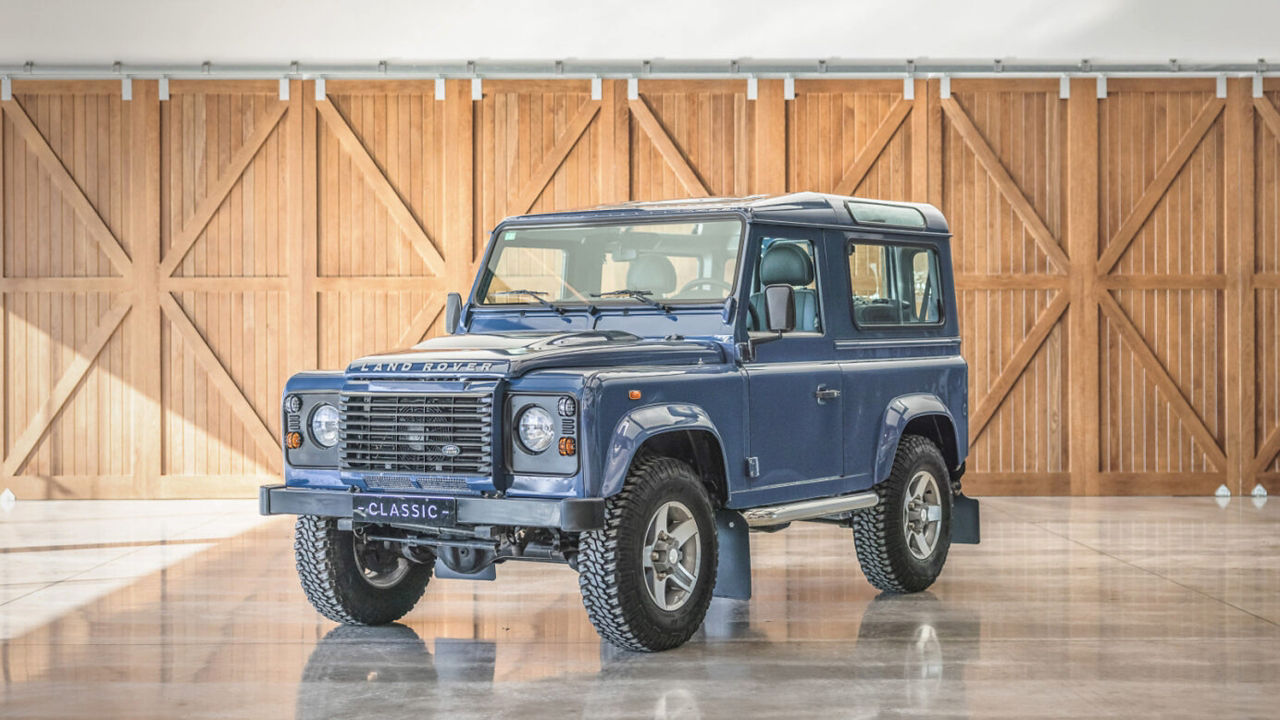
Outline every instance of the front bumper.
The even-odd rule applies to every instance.
[[[457,497],[457,522],[463,526],[492,525],[553,528],[575,532],[604,528],[604,500],[599,498],[581,499],[546,499]],[[260,513],[264,515],[283,514],[352,518],[352,493],[342,491],[287,487],[283,485],[260,486]],[[408,499],[422,496],[379,494],[380,498],[393,501],[400,498]]]

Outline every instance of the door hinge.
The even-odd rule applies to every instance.
[[[748,477],[753,478],[758,478],[760,473],[758,456],[746,457],[747,471]]]

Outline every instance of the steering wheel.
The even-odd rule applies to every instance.
[[[725,290],[727,294],[733,289],[730,283],[714,278],[697,278],[687,283],[679,289],[676,295],[682,295],[687,291],[695,287],[705,286],[709,289],[719,288]]]

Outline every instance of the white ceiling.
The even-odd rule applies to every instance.
[[[1030,0],[1026,2],[918,0],[903,3],[890,0],[713,0],[598,0],[486,0],[479,2],[424,0],[169,0],[0,0],[0,64],[39,63],[218,63],[359,63],[475,59],[803,58],[1076,60],[1115,61],[1251,62],[1265,56],[1280,66],[1280,2],[1255,0]]]

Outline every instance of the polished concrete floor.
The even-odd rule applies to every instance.
[[[381,628],[341,628],[321,619],[305,602],[293,571],[289,520],[256,518],[252,502],[20,503],[0,516],[0,717],[166,718],[399,717],[891,717],[895,716],[1052,717],[1280,717],[1280,504],[1235,499],[1222,509],[1210,499],[1031,499],[985,498],[982,546],[955,546],[943,576],[929,593],[905,597],[878,596],[859,573],[848,530],[806,524],[778,534],[753,536],[755,599],[714,602],[704,630],[683,648],[654,656],[617,652],[600,642],[584,616],[571,570],[553,565],[506,565],[495,583],[436,581],[404,624]]]

